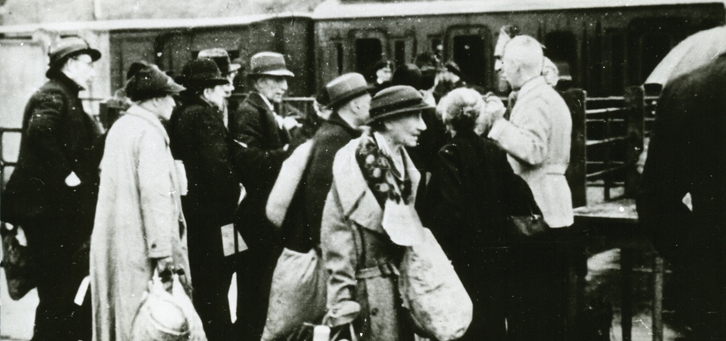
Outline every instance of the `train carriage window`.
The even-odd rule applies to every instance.
[[[467,81],[477,85],[484,85],[486,80],[486,67],[484,67],[485,55],[485,43],[482,35],[462,35],[453,37],[453,59],[459,66]]]
[[[558,31],[547,34],[544,42],[545,44],[544,55],[557,65],[560,70],[560,79],[563,81],[568,81],[573,82],[577,65],[576,66],[577,56],[577,45],[575,37],[573,33],[568,31]],[[569,75],[569,80],[565,78]]]
[[[356,63],[356,71],[364,75],[369,73],[371,68],[382,58],[383,54],[382,44],[380,40],[375,38],[363,38],[361,39],[356,39],[355,43]]]
[[[338,75],[342,75],[344,67],[344,63],[343,44],[341,43],[335,43],[336,56],[337,68]]]
[[[396,67],[397,67],[406,63],[406,42],[401,40],[400,40],[394,42],[394,62]]]

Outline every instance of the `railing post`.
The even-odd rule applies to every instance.
[[[571,114],[572,122],[570,163],[566,173],[566,177],[572,194],[572,199],[573,207],[587,206],[586,187],[586,162],[587,158],[586,149],[586,142],[587,138],[586,131],[586,102],[587,92],[581,89],[572,89],[561,93],[567,104]]]
[[[626,89],[625,94],[625,103],[628,110],[628,116],[625,118],[627,123],[627,136],[625,162],[625,183],[624,187],[625,193],[625,197],[634,197],[636,193],[640,175],[637,171],[637,163],[644,146],[645,114],[646,107],[645,104],[645,92],[642,86],[633,86]]]
[[[663,296],[664,272],[664,260],[657,255],[654,258],[653,273],[653,287],[654,291],[652,311],[652,323],[653,341],[663,341],[663,327],[662,312],[663,308],[662,304]]]

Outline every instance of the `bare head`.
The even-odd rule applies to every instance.
[[[541,75],[544,55],[541,44],[531,36],[522,35],[513,38],[508,42],[504,48],[502,59],[503,63],[503,71],[507,80],[514,89],[519,89],[523,84],[532,79]]]

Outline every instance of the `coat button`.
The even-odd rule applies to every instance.
[[[376,316],[378,314],[379,310],[378,308],[373,308],[371,311],[371,315],[374,316]]]

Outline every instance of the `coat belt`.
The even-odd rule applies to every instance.
[[[543,166],[543,170],[548,174],[551,174],[564,175],[568,167],[568,164],[548,164]]]

